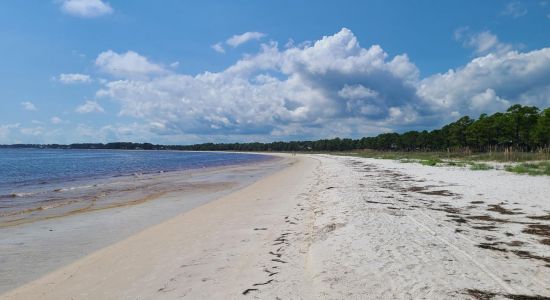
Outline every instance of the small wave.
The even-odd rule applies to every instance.
[[[54,189],[53,192],[64,192],[77,190],[86,189],[94,187],[97,187],[97,184],[93,184],[91,185],[87,185],[77,186],[61,188]]]
[[[5,212],[0,212],[0,217],[7,217],[26,214],[31,213],[38,211],[42,211],[55,208],[71,204],[78,202],[75,200],[64,200],[60,201],[52,200],[42,201],[47,203],[41,205],[29,207],[22,207],[18,209]]]
[[[72,191],[81,190],[97,187],[100,185],[96,184],[88,184],[86,185],[76,186],[64,187],[52,189],[40,189],[36,191],[32,192],[14,192],[6,194],[0,194],[0,200],[5,199],[23,198],[36,196],[53,192],[57,193],[64,192],[68,192]]]
[[[46,210],[63,206],[77,202],[76,200],[65,200],[67,201],[54,202],[42,205],[38,207],[37,206],[37,210]]]
[[[28,197],[36,194],[37,193],[25,192],[16,192],[12,193],[3,195],[0,195],[0,199],[10,199],[24,197]]]

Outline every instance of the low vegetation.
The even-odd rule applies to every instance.
[[[494,169],[494,167],[490,165],[483,163],[473,163],[470,165],[470,169],[473,170],[487,170]]]
[[[436,158],[436,159],[419,160],[422,165],[431,166],[435,166],[443,162],[441,160]]]
[[[550,175],[550,160],[539,160],[540,156],[535,153],[517,153],[506,156],[493,153],[492,155],[486,154],[482,155],[478,154],[474,155],[448,155],[447,153],[433,152],[395,152],[373,151],[357,151],[353,152],[343,152],[333,153],[339,155],[365,157],[369,158],[398,160],[402,163],[419,163],[426,166],[441,166],[467,167],[471,170],[479,171],[496,169],[493,165],[482,161],[511,162],[515,164],[505,166],[504,170],[520,174],[537,175]]]
[[[505,169],[510,172],[519,173],[517,174],[540,175],[550,175],[550,161],[543,161],[545,162],[540,162],[522,163],[515,165],[511,166],[507,166]]]
[[[367,150],[354,150],[356,151],[335,152],[340,155],[350,155],[362,157],[385,159],[391,159],[404,161],[409,160],[413,161],[426,160],[440,160],[449,165],[463,165],[476,162],[487,162],[491,161],[498,162],[522,162],[535,161],[550,160],[550,153],[546,151],[533,152],[511,151],[478,153],[458,152],[450,152],[436,151],[432,152],[418,151],[405,152],[403,151],[389,151]]]

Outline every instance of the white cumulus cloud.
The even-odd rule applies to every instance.
[[[91,79],[89,75],[81,74],[77,73],[73,73],[67,74],[63,73],[58,76],[58,80],[62,83],[65,84],[86,83],[91,82]]]
[[[476,58],[465,66],[421,79],[419,70],[406,54],[391,57],[378,44],[363,48],[353,33],[345,28],[335,34],[324,37],[312,43],[302,43],[281,48],[274,42],[263,44],[259,53],[245,56],[221,72],[207,72],[196,75],[165,73],[158,76],[113,80],[104,84],[96,96],[110,98],[120,105],[120,115],[142,119],[147,129],[159,136],[196,135],[207,141],[212,137],[246,140],[251,137],[316,138],[347,135],[362,136],[395,129],[436,126],[465,114],[475,114],[503,109],[512,102],[546,107],[550,105],[550,48],[523,53],[515,51],[492,52]]]
[[[228,39],[227,39],[226,43],[232,47],[236,47],[249,41],[254,40],[258,40],[266,36],[266,34],[259,32],[246,32],[244,33],[239,35],[235,35]]]
[[[514,18],[518,18],[526,15],[528,11],[523,6],[520,2],[516,1],[514,1],[507,4],[502,12],[503,15],[506,15]]]
[[[38,110],[36,106],[31,102],[27,101],[23,102],[21,104],[23,108],[24,109],[28,111],[36,111]]]
[[[465,113],[493,112],[505,108],[510,103],[521,103],[546,107],[550,106],[550,47],[525,53],[513,51],[502,54],[491,54],[474,59],[464,67],[449,71],[443,74],[437,74],[421,81],[418,91],[419,95],[437,109],[458,111]]]
[[[167,73],[166,69],[160,65],[151,62],[145,57],[133,51],[128,51],[125,53],[120,54],[110,50],[108,50],[99,54],[95,61],[95,65],[103,72],[116,77],[133,78],[141,78],[149,76]]]
[[[485,55],[489,53],[497,53],[502,54],[510,51],[514,48],[512,45],[504,43],[499,40],[498,36],[489,31],[485,31],[474,33],[469,32],[468,28],[460,28],[455,31],[455,39],[461,41],[465,47],[472,48],[477,55]]]
[[[220,53],[225,53],[225,49],[223,47],[221,43],[217,43],[211,46],[211,48],[217,52]]]
[[[60,0],[60,7],[62,11],[68,14],[75,16],[87,18],[91,18],[98,17],[104,15],[112,14],[114,10],[110,5],[110,4],[101,0]]]
[[[480,93],[475,95],[470,99],[469,108],[472,111],[480,112],[489,111],[493,112],[496,111],[503,111],[507,109],[507,108],[511,106],[510,102],[497,96],[495,91],[489,87],[488,89]]]
[[[338,93],[339,96],[346,99],[357,99],[374,98],[378,96],[378,93],[374,91],[359,84],[357,85],[350,86],[346,84],[344,86]]]
[[[103,113],[104,111],[103,107],[96,101],[92,101],[88,100],[83,104],[77,107],[75,111],[82,114],[87,113]]]
[[[64,121],[60,118],[56,116],[55,116],[50,119],[50,120],[52,124],[59,124],[63,122]]]
[[[343,127],[349,126],[356,129],[363,127],[368,117],[382,123],[387,118],[391,107],[415,105],[419,100],[415,93],[414,85],[418,76],[418,71],[405,54],[391,58],[377,45],[363,49],[350,30],[344,29],[332,36],[327,36],[312,45],[301,48],[296,47],[280,50],[276,44],[265,44],[257,55],[245,57],[220,73],[205,73],[194,76],[172,74],[148,80],[121,80],[109,82],[98,95],[111,97],[122,105],[121,114],[146,119],[150,122],[161,122],[165,133],[181,131],[189,133],[202,133],[215,134],[221,132],[241,134],[291,133],[295,135],[328,132],[335,128],[327,123],[340,119]],[[415,117],[405,118],[410,109],[403,108],[403,119],[409,121]]]

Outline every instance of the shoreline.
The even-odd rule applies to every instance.
[[[29,219],[18,224],[0,227],[0,293],[13,289],[93,252],[124,239],[154,225],[238,190],[286,166],[288,162],[284,158],[274,157],[270,159],[243,164],[156,174],[151,178],[155,181],[146,187],[151,186],[152,191],[140,191],[138,186],[132,192],[122,189],[117,197],[125,197],[122,200],[77,210],[63,211],[59,214],[39,219]]]
[[[0,229],[41,220],[62,217],[70,214],[136,204],[158,197],[162,194],[179,191],[175,184],[182,184],[181,179],[190,178],[194,176],[204,176],[211,173],[221,172],[235,168],[250,166],[270,162],[278,157],[264,154],[265,158],[246,162],[215,166],[186,168],[182,170],[155,172],[150,172],[128,175],[117,175],[87,179],[79,179],[72,181],[72,185],[61,188],[52,185],[52,189],[31,192],[25,191],[20,194],[27,195],[38,195],[42,197],[48,197],[47,201],[42,200],[34,202],[25,207],[14,208],[9,211],[6,206],[0,214]],[[155,191],[150,193],[144,192],[149,186],[153,186]],[[18,201],[26,200],[14,194],[12,198]],[[161,187],[157,187],[160,182],[166,183]],[[108,203],[103,203],[105,199],[110,199]],[[135,195],[128,196],[131,192]]]

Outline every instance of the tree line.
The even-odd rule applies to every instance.
[[[428,131],[409,131],[402,133],[386,133],[373,137],[364,137],[360,139],[338,138],[313,141],[299,141],[260,143],[209,143],[190,145],[156,145],[148,143],[138,143],[120,142],[103,144],[99,143],[84,143],[65,145],[52,144],[48,145],[21,144],[15,145],[0,145],[0,147],[23,148],[95,149],[155,150],[221,151],[344,151],[362,149],[401,151],[469,151],[476,152],[499,151],[512,148],[519,151],[536,151],[542,149],[548,150],[550,146],[550,108],[542,110],[534,106],[524,106],[517,104],[507,108],[506,112],[498,112],[491,115],[483,114],[476,120],[466,116],[439,129]]]
[[[366,137],[359,139],[325,139],[314,141],[301,141],[262,143],[253,143],[203,144],[184,146],[184,150],[225,150],[248,151],[343,151],[361,149],[404,151],[462,151],[466,150],[476,152],[499,151],[512,148],[516,150],[527,151],[534,151],[538,149],[548,149],[550,145],[550,107],[542,111],[534,106],[524,106],[517,104],[507,108],[506,112],[498,112],[491,115],[483,114],[476,120],[465,116],[452,123],[431,131],[408,131],[401,134],[397,133],[386,133],[373,137]]]

